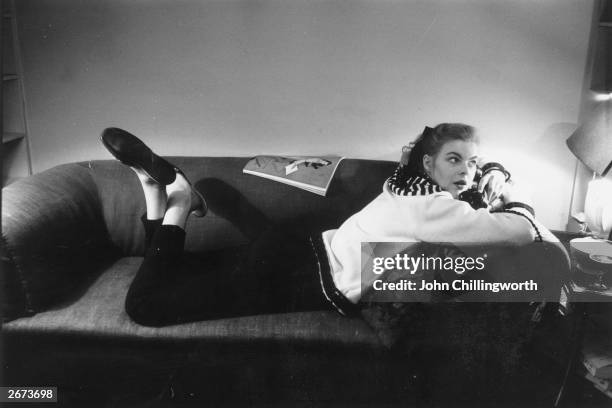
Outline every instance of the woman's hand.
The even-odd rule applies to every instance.
[[[402,147],[402,154],[400,158],[400,165],[405,167],[408,163],[409,156],[416,143],[414,142],[410,142],[409,144]]]
[[[520,202],[526,204],[531,205],[531,198],[529,193],[524,187],[522,188],[515,183],[509,180],[504,186],[501,195],[504,204],[507,204],[511,202]]]
[[[478,191],[486,196],[488,202],[492,204],[496,200],[501,197],[506,183],[506,175],[502,171],[498,170],[490,170],[482,177],[478,185]]]

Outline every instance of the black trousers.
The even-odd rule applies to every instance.
[[[127,314],[137,323],[149,326],[161,326],[203,320],[261,314],[334,309],[325,297],[321,288],[317,259],[307,233],[271,228],[265,231],[249,245],[201,254],[184,254],[185,231],[177,226],[161,225],[161,220],[147,220],[144,215],[142,219],[145,230],[145,257],[128,291],[125,306]]]

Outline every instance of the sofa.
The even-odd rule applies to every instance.
[[[393,348],[385,341],[386,329],[376,324],[383,310],[372,308],[361,317],[344,317],[332,311],[263,315],[205,321],[158,328],[140,326],[129,319],[124,309],[125,295],[143,254],[143,232],[139,218],[145,211],[142,191],[134,173],[116,161],[99,160],[61,165],[9,185],[2,190],[3,385],[57,386],[60,406],[161,406],[186,403],[220,405],[346,405],[397,404],[402,406],[432,404],[454,386],[439,372],[460,369],[463,377],[504,369],[510,359],[524,376],[525,363],[507,344],[525,345],[533,324],[529,320],[532,310],[521,304],[501,310],[497,305],[448,305],[414,308],[413,330],[404,336],[412,346]],[[180,167],[207,199],[211,211],[203,218],[189,217],[185,251],[197,257],[198,253],[245,245],[253,223],[298,224],[319,231],[334,228],[380,193],[383,181],[394,170],[396,162],[350,159],[342,160],[325,198],[300,189],[242,173],[248,158],[226,157],[172,157],[168,160]],[[508,387],[500,377],[482,387],[474,387],[467,394],[461,384],[452,401],[484,401],[486,393],[497,399]],[[569,270],[566,254],[559,250],[559,268]],[[543,376],[540,365],[530,371],[534,378]],[[509,333],[501,343],[496,336],[506,329]],[[551,376],[550,390],[559,385]],[[516,387],[534,385],[529,379]],[[535,393],[521,395],[530,402]],[[484,348],[499,345],[497,351]],[[517,315],[526,323],[518,325]]]

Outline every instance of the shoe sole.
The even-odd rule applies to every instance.
[[[105,140],[104,136],[108,129],[105,130],[100,137],[101,140],[106,149],[118,160],[125,165],[136,168],[143,171],[147,176],[160,185],[167,185],[172,183],[175,178],[175,172],[172,170],[167,172],[173,175],[164,175],[159,172],[154,171],[155,166],[154,162],[157,162],[157,166],[164,166],[168,169],[174,169],[175,167],[164,159],[157,155],[143,142],[138,138],[130,133],[121,129],[115,128],[114,129],[126,134],[126,137],[130,137],[133,138],[141,144],[141,149],[154,160],[150,163],[141,163],[136,159],[130,157],[124,153],[123,154],[114,148]]]

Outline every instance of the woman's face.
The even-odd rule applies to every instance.
[[[454,198],[458,197],[460,193],[471,187],[475,174],[478,155],[478,145],[472,141],[454,140],[445,143],[437,154],[433,156],[424,155],[423,160],[423,164],[426,172],[442,189],[449,192]]]

